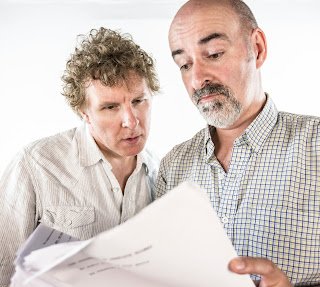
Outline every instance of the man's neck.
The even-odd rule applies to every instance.
[[[107,159],[112,166],[112,171],[118,181],[120,186],[123,193],[124,194],[125,187],[128,179],[135,169],[136,168],[137,160],[137,156],[120,156],[122,157],[117,157],[107,158]]]
[[[264,99],[256,109],[243,115],[234,125],[230,127],[225,129],[221,129],[217,128],[215,129],[211,129],[210,134],[212,140],[215,146],[215,150],[214,152],[218,160],[223,168],[227,173],[231,159],[233,144],[236,139],[244,133],[246,128],[252,123],[264,107],[266,101],[266,97]]]
[[[220,163],[224,170],[227,172],[231,160],[231,156],[233,147],[233,144],[236,138],[241,135],[244,131],[238,129],[236,130],[229,130],[213,129],[213,131],[209,134],[211,134],[211,138],[215,146],[215,148],[214,152],[217,159]]]

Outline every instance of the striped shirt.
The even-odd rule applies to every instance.
[[[0,201],[1,207],[0,216],[0,286],[7,286],[13,271],[13,263],[17,249],[33,231],[40,222],[80,239],[84,240],[113,227],[125,221],[137,213],[150,202],[154,196],[154,185],[157,173],[158,162],[145,150],[137,155],[137,166],[128,180],[123,194],[119,184],[112,171],[112,167],[99,150],[86,125],[57,135],[37,141],[23,149],[11,163],[5,172],[0,183]]]
[[[285,272],[292,283],[298,285],[320,284],[320,119],[316,117],[296,115],[277,111],[273,101],[269,97],[262,111],[241,136],[234,141],[230,165],[226,173],[218,161],[214,153],[214,145],[210,136],[209,126],[196,134],[192,139],[174,147],[161,161],[156,187],[157,198],[161,196],[183,181],[190,180],[198,184],[205,189],[227,233],[239,256],[262,257],[269,258],[281,269]],[[253,279],[260,279],[259,276],[252,276]]]

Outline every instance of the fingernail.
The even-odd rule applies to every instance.
[[[236,258],[235,260],[234,258],[235,265],[234,265],[237,270],[243,270],[245,267],[245,262],[240,258]]]

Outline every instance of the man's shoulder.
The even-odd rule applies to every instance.
[[[16,164],[23,162],[31,168],[36,168],[39,170],[58,170],[65,169],[79,165],[79,154],[77,138],[77,127],[69,130],[58,133],[57,134],[39,139],[25,146],[18,154],[15,159]]]
[[[207,128],[204,128],[198,132],[190,139],[174,146],[167,154],[165,157],[167,158],[171,158],[182,157],[193,155],[198,152],[203,148],[206,135],[206,132]]]
[[[62,153],[68,153],[73,148],[75,135],[76,135],[77,128],[72,128],[72,129],[58,133],[54,135],[42,138],[35,141],[27,145],[23,149],[23,153],[38,157],[39,154],[54,155],[58,155]]]
[[[37,140],[24,147],[11,161],[7,167],[5,173],[7,177],[10,174],[16,174],[21,173],[25,178],[27,174],[39,180],[44,178],[59,183],[60,179],[65,175],[69,176],[78,177],[81,172],[81,168],[79,162],[77,143],[76,136],[77,128],[76,128]]]
[[[291,120],[303,122],[307,122],[320,123],[320,117],[317,116],[307,115],[292,113],[283,111],[279,111],[278,113],[278,117],[285,119],[289,119]]]
[[[292,129],[296,132],[312,132],[312,133],[316,130],[319,134],[320,132],[320,117],[308,115],[304,115],[280,111],[278,114],[278,126],[287,128],[288,129]]]

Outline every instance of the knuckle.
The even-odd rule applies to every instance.
[[[267,260],[264,269],[265,267],[265,273],[268,274],[273,274],[278,268],[276,266],[272,261],[268,260]]]

